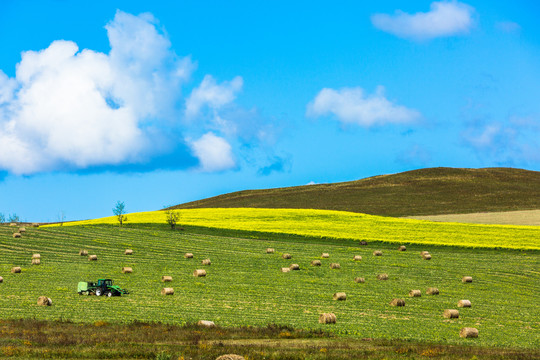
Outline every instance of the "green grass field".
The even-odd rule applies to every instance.
[[[538,349],[540,345],[540,315],[537,308],[540,298],[540,259],[538,251],[468,248],[409,244],[406,252],[398,252],[396,244],[370,242],[369,246],[359,246],[357,241],[300,237],[239,231],[235,237],[231,232],[185,226],[185,231],[171,231],[166,224],[140,224],[121,227],[108,225],[31,228],[19,239],[12,238],[12,227],[0,226],[0,274],[5,280],[0,285],[0,319],[30,318],[94,323],[98,321],[130,323],[134,320],[181,324],[210,319],[220,326],[265,326],[272,323],[308,330],[323,329],[341,337],[410,340],[446,344]],[[111,276],[121,286],[132,291],[129,296],[110,298],[77,295],[77,281],[92,280]],[[443,319],[443,309],[456,308],[459,299],[470,299],[473,308],[460,309],[460,318],[456,320]],[[464,326],[477,327],[481,333],[478,339],[461,339],[457,333]],[[160,296],[162,275],[172,275],[174,280],[166,285],[175,288],[174,296]],[[338,320],[336,325],[320,325],[317,317],[323,312],[334,312]],[[41,294],[53,299],[53,307],[40,307],[35,303]],[[78,255],[80,248],[98,256],[99,261],[91,262]],[[301,270],[282,274],[279,268],[299,263]],[[393,298],[404,298],[407,306],[399,308],[388,305]],[[30,266],[32,253],[41,253],[42,265]],[[347,293],[347,301],[334,301],[331,296],[340,290]],[[192,277],[193,270],[204,267],[209,275],[204,278]],[[427,296],[424,291],[429,287],[439,287],[440,296]],[[422,298],[408,298],[410,289],[422,289]],[[430,261],[422,260],[420,250],[429,250],[433,257]],[[133,267],[133,274],[121,274],[122,265]],[[464,284],[460,279],[467,274],[473,277],[474,283]],[[11,266],[22,266],[22,274],[10,274]],[[324,266],[311,268],[309,262],[319,258]],[[388,273],[389,281],[375,280],[378,273]],[[329,262],[341,263],[341,270],[330,270]],[[358,276],[366,278],[365,284],[357,284],[352,280]],[[212,259],[212,266],[201,266],[201,259]],[[372,251],[382,249],[384,256],[374,258]],[[126,247],[135,250],[132,256],[122,255]],[[194,259],[183,259],[184,252],[194,252]],[[360,263],[351,260],[356,253],[364,257]],[[330,259],[320,259],[321,252],[330,252]],[[292,260],[281,259],[281,253],[292,254]],[[265,254],[266,247],[275,248],[276,254]]]

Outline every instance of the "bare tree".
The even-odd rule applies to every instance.
[[[171,229],[175,229],[177,223],[180,217],[179,213],[176,211],[170,210],[165,211],[167,223],[171,226]]]
[[[12,215],[11,213],[8,219],[8,222],[16,223],[19,222],[19,216],[14,213]]]
[[[112,209],[114,215],[116,215],[121,227],[123,224],[123,222],[127,221],[127,216],[123,215],[125,214],[125,206],[124,202],[118,201],[117,202],[115,208]]]
[[[61,227],[62,225],[63,227],[63,223],[65,220],[65,216],[66,218],[64,211],[61,211],[58,215],[58,219]]]
[[[5,223],[6,221],[5,215],[2,213],[0,213],[0,223]]]

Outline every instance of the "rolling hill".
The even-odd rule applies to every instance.
[[[409,171],[396,174],[376,176],[354,181],[329,184],[320,184],[260,190],[249,190],[231,193],[174,206],[167,209],[214,208],[237,208],[241,207],[264,208],[278,208],[339,210],[386,216],[407,216],[493,212],[540,209],[540,172],[511,168],[485,168],[479,169],[445,168],[441,167]]]

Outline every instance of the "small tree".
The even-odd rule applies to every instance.
[[[61,227],[62,225],[63,227],[63,222],[65,221],[65,217],[66,217],[64,212],[62,210],[58,215],[58,219]]]
[[[12,222],[15,223],[19,222],[19,216],[14,213],[12,215],[11,213],[8,219],[8,222]]]
[[[167,223],[171,226],[171,229],[175,229],[177,223],[180,217],[179,213],[176,211],[170,210],[165,211]]]
[[[0,223],[5,223],[6,219],[5,220],[5,215],[2,213],[0,213]]]
[[[112,209],[114,215],[116,215],[121,227],[123,224],[123,222],[127,221],[127,216],[123,215],[125,214],[125,206],[124,202],[118,201],[117,202],[115,208]]]

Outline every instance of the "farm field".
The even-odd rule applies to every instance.
[[[521,211],[495,212],[487,212],[464,214],[431,215],[419,216],[410,216],[405,218],[442,222],[474,223],[477,224],[492,224],[515,225],[540,226],[540,210],[523,210]]]
[[[430,342],[436,344],[538,349],[540,345],[540,316],[537,305],[540,300],[540,259],[538,251],[490,249],[408,244],[405,252],[397,251],[397,244],[373,242],[361,247],[357,241],[314,238],[297,238],[293,236],[247,232],[233,236],[186,225],[184,231],[173,231],[165,224],[132,224],[122,227],[104,224],[31,228],[19,239],[12,238],[12,227],[0,226],[0,275],[5,279],[0,285],[0,318],[4,319],[69,320],[78,323],[128,323],[138,321],[181,325],[209,319],[222,327],[282,325],[309,331],[323,330],[340,337]],[[132,291],[130,295],[110,298],[77,295],[77,281],[112,277],[117,284]],[[460,319],[450,320],[442,317],[444,309],[456,309],[460,299],[470,299],[473,307],[460,309]],[[462,327],[477,327],[481,335],[476,339],[461,339],[458,332]],[[337,317],[337,324],[323,325],[318,323],[319,314],[332,311]],[[36,301],[41,294],[53,299],[53,307],[37,306]],[[97,261],[89,261],[78,253],[81,248],[99,256]],[[388,304],[394,298],[406,299],[406,307],[393,307]],[[279,270],[293,263],[300,264],[300,270],[283,273]],[[165,286],[175,288],[174,296],[162,296],[159,291]],[[346,292],[347,301],[333,301],[332,297],[335,292]],[[205,268],[208,274],[205,278],[193,277],[193,270]],[[41,254],[41,265],[30,265],[33,252]],[[427,287],[437,287],[441,292],[436,296],[425,295]],[[429,250],[433,258],[427,262],[420,257],[421,250]],[[408,298],[411,289],[421,289],[422,297]],[[160,280],[162,275],[172,275],[173,281],[164,285]],[[121,274],[122,266],[133,267],[133,274]],[[22,274],[9,273],[13,265],[22,267]],[[474,277],[473,283],[462,283],[461,278],[466,275]],[[381,272],[390,275],[387,281],[375,280]],[[322,267],[310,267],[310,260],[322,261]],[[342,269],[330,269],[329,263],[340,263]],[[206,257],[213,261],[208,267],[200,264]],[[354,277],[365,277],[365,283],[354,283]],[[123,255],[126,248],[134,249],[133,256]],[[292,260],[281,259],[282,253],[291,253]],[[275,248],[275,254],[265,254],[266,247]],[[193,252],[194,259],[183,258],[185,252]],[[383,256],[372,256],[373,250],[382,250]],[[362,261],[352,261],[353,255],[362,255]],[[320,257],[323,251],[331,254],[327,260]]]
[[[395,243],[412,243],[430,245],[443,245],[496,248],[531,249],[540,250],[540,227],[500,225],[488,225],[441,223],[409,219],[392,218],[339,211],[299,209],[216,208],[214,209],[200,209],[178,210],[181,224],[216,228],[249,231],[256,229],[261,232],[272,233],[282,233],[312,237],[375,241]],[[161,224],[165,222],[165,213],[160,211],[127,214],[128,223],[136,224],[147,223]],[[77,222],[65,223],[66,226],[97,224],[118,224],[115,216],[104,218]]]

